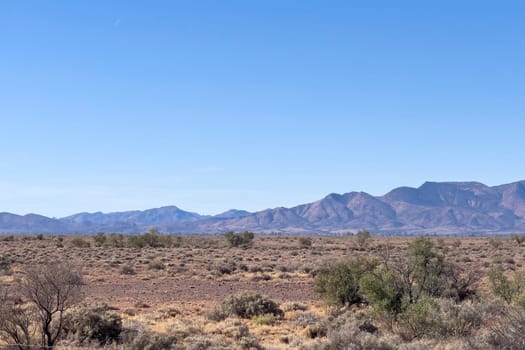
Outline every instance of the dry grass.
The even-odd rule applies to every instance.
[[[94,238],[89,236],[44,236],[42,240],[31,236],[15,236],[8,239],[0,239],[0,255],[11,262],[10,271],[0,272],[0,281],[8,285],[21,276],[25,268],[53,261],[73,261],[83,266],[87,283],[84,290],[86,301],[106,303],[127,322],[137,322],[156,332],[164,332],[176,335],[180,342],[191,348],[192,344],[208,343],[221,344],[228,348],[236,348],[246,339],[269,349],[306,348],[322,348],[323,339],[312,339],[307,320],[328,319],[329,313],[314,291],[312,271],[326,262],[359,257],[374,257],[379,259],[404,255],[411,238],[403,237],[371,237],[364,248],[352,237],[311,237],[311,246],[305,246],[298,237],[256,236],[252,248],[231,248],[222,236],[191,236],[177,237],[172,247],[162,248],[143,248],[117,247],[110,245],[96,246]],[[507,238],[444,237],[432,239],[435,245],[454,261],[464,267],[479,268],[484,271],[493,263],[500,263],[507,272],[524,268],[525,249],[515,241]],[[284,317],[268,324],[246,320],[211,321],[207,316],[224,297],[241,290],[250,290],[266,295],[282,305],[286,305]],[[481,280],[481,289],[488,292],[486,276]]]

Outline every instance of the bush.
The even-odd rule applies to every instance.
[[[525,271],[519,271],[515,272],[512,280],[509,280],[504,274],[502,268],[498,265],[494,265],[487,272],[492,291],[494,295],[501,298],[510,304],[513,300],[517,298],[524,292],[525,288]]]
[[[103,246],[107,242],[107,238],[104,232],[98,232],[93,238],[97,247]]]
[[[148,232],[142,235],[128,236],[128,244],[130,247],[139,248],[149,247],[156,248],[169,247],[173,244],[171,236],[164,235],[160,235],[159,231],[155,228],[151,228]]]
[[[248,247],[252,245],[253,243],[254,235],[253,233],[249,231],[245,231],[241,233],[237,233],[237,234],[231,231],[224,233],[224,236],[231,247]]]
[[[467,301],[458,305],[453,299],[444,299],[439,302],[440,316],[442,331],[444,337],[470,337],[477,330],[481,327],[482,321],[486,316],[483,309],[482,304],[477,302]]]
[[[312,239],[309,237],[301,237],[297,240],[299,241],[299,246],[302,248],[310,248],[312,245]]]
[[[375,350],[393,350],[399,348],[399,339],[386,339],[382,337],[367,315],[362,313],[345,312],[332,320],[328,326],[328,331],[327,336],[329,343],[324,349],[327,350],[343,350],[352,349]]]
[[[273,314],[269,313],[270,314],[265,314],[259,315],[252,317],[252,320],[255,324],[260,325],[274,325],[276,322],[276,318]]]
[[[377,264],[373,261],[361,259],[351,261],[325,265],[316,271],[315,282],[315,290],[328,305],[342,305],[340,306],[355,304],[363,302],[363,298],[360,291],[359,282],[362,277],[373,269]]]
[[[525,240],[525,234],[520,235],[518,234],[512,234],[511,237],[511,239],[515,241],[518,244],[516,245],[521,245]]]
[[[127,349],[132,350],[170,350],[174,349],[177,341],[175,337],[163,333],[159,333],[146,331],[140,331],[129,343],[125,344]]]
[[[390,269],[385,266],[378,266],[371,272],[366,274],[360,279],[359,284],[362,295],[372,306],[374,312],[378,315],[382,317],[384,321],[391,324],[397,315],[402,312],[403,308],[404,299],[407,299],[406,292],[403,286],[399,281],[399,277]]]
[[[409,304],[405,309],[398,317],[398,323],[397,332],[404,340],[408,341],[425,336],[436,336],[440,334],[441,327],[440,320],[435,316],[439,308],[437,301],[431,298],[420,298],[417,302]]]
[[[216,309],[213,315],[215,319],[224,319],[230,316],[235,316],[248,319],[261,315],[270,314],[277,317],[283,317],[283,312],[273,300],[259,294],[250,292],[241,292],[241,293],[229,296],[222,301],[219,309]]]
[[[74,238],[70,241],[70,245],[73,247],[80,248],[90,248],[91,246],[90,242],[87,241],[82,238],[76,237],[78,238]]]
[[[131,265],[123,265],[120,269],[120,273],[126,275],[134,275],[136,273],[134,267]]]
[[[63,321],[64,325],[64,330],[65,336],[73,340],[79,344],[88,344],[92,342],[96,342],[100,345],[104,345],[119,342],[122,329],[122,321],[119,315],[110,312],[106,304],[99,305],[82,305],[72,310],[65,316]]]
[[[362,230],[358,231],[355,237],[356,237],[358,246],[360,250],[364,250],[370,237],[370,233],[366,230]]]
[[[492,349],[519,350],[525,349],[525,316],[522,310],[514,308],[508,308],[501,317],[497,318],[496,322],[492,323],[487,341]]]
[[[12,273],[11,268],[12,260],[9,258],[4,256],[0,256],[0,276],[3,275],[9,275]]]

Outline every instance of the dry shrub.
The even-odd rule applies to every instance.
[[[64,318],[64,330],[65,336],[79,344],[87,344],[95,342],[101,345],[119,342],[122,329],[122,320],[119,315],[109,312],[108,306],[104,304],[94,305],[89,305],[85,304],[72,309]]]
[[[210,316],[211,319],[218,320],[224,319],[231,316],[234,316],[247,319],[266,314],[271,314],[277,317],[283,317],[283,312],[273,300],[259,294],[251,292],[240,292],[242,293],[232,295],[224,299],[221,304]]]

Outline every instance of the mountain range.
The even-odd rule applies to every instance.
[[[9,213],[0,213],[0,233],[52,233],[61,234],[106,232],[141,233],[154,226],[162,232],[177,233],[222,233],[230,230],[235,231],[250,230],[257,233],[304,234],[337,234],[364,229],[381,234],[463,234],[525,232],[525,180],[508,184],[490,187],[478,182],[426,182],[418,188],[399,187],[382,196],[373,196],[364,192],[351,192],[343,194],[330,194],[317,201],[288,208],[280,207],[252,213],[233,209],[221,214],[213,216],[188,212],[172,206],[140,211],[81,213],[62,218],[53,218],[32,214],[22,216]]]

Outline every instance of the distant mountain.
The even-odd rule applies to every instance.
[[[331,194],[317,201],[288,208],[281,207],[252,213],[235,209],[213,216],[207,216],[185,211],[173,206],[141,211],[130,211],[111,213],[81,213],[59,219],[53,219],[33,214],[22,216],[0,212],[0,233],[92,233],[100,231],[109,232],[140,233],[155,225],[161,232],[200,233],[219,233],[231,230],[235,231],[248,230],[265,233],[299,233],[328,234],[367,229],[373,232],[388,234],[457,234],[499,232],[525,232],[525,181],[492,187],[476,182],[427,182],[417,188],[399,187],[382,196],[375,197],[363,192],[352,192],[344,194]]]
[[[183,231],[189,227],[189,223],[205,219],[209,217],[182,210],[173,205],[159,208],[140,211],[130,211],[110,213],[105,214],[100,212],[92,213],[79,213],[59,220],[68,226],[70,232],[90,232],[101,231],[131,233],[144,232],[150,227],[154,226],[163,231]]]
[[[69,231],[69,227],[62,222],[56,219],[52,219],[44,216],[33,214],[28,214],[23,216],[7,213],[0,213],[0,232],[5,233],[11,233],[15,234],[22,233],[44,233],[65,232]]]
[[[237,218],[246,216],[252,213],[249,212],[244,210],[240,210],[232,209],[225,212],[214,216],[214,218],[224,219]]]

